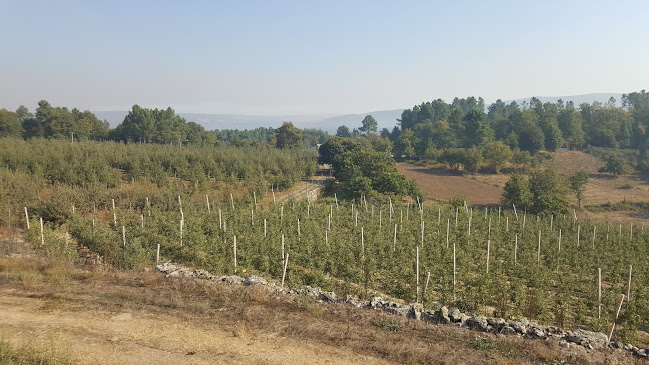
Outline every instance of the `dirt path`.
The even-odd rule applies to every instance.
[[[215,364],[329,364],[386,363],[380,359],[359,355],[342,348],[267,335],[257,336],[251,334],[226,332],[217,328],[192,324],[170,316],[156,315],[144,312],[132,312],[114,313],[80,308],[68,309],[48,309],[51,305],[47,300],[13,296],[5,290],[0,295],[0,337],[18,346],[27,344],[38,347],[53,346],[58,353],[68,353],[73,363],[86,364]]]

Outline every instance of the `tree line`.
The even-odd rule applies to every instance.
[[[228,129],[209,131],[199,124],[192,121],[186,121],[171,108],[163,109],[150,109],[134,105],[122,122],[112,130],[107,121],[101,121],[91,111],[81,111],[77,108],[55,107],[43,99],[33,113],[21,105],[15,112],[0,108],[0,137],[68,139],[73,140],[91,140],[165,144],[170,145],[205,145],[212,146],[220,143],[231,144],[238,146],[275,146],[280,135],[286,128],[286,122],[280,129],[262,127],[251,130],[232,130]],[[329,137],[328,133],[319,129],[301,129],[299,143],[292,144],[292,147],[311,147],[325,142]]]

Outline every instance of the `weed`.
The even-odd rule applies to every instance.
[[[398,331],[401,327],[401,323],[397,321],[389,319],[381,319],[383,320],[373,321],[372,320],[371,324],[380,328],[390,331]]]

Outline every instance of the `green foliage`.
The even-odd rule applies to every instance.
[[[499,173],[501,169],[505,166],[505,164],[511,160],[513,156],[513,154],[510,147],[501,142],[493,142],[488,144],[484,148],[484,157],[487,163],[488,168],[496,173]]]
[[[478,169],[483,158],[481,149],[474,147],[468,149],[464,154],[464,158],[463,163],[465,170],[472,172],[477,172]]]
[[[378,128],[378,122],[370,115],[366,115],[362,122],[362,127],[359,128],[359,130],[367,135],[374,133],[376,133]]]
[[[569,177],[570,188],[575,194],[578,200],[578,205],[581,209],[581,204],[583,197],[583,192],[585,189],[585,185],[588,181],[588,174],[582,171],[580,171]]]
[[[283,149],[290,148],[296,148],[301,146],[302,140],[302,131],[289,122],[284,122],[282,126],[276,130],[276,144],[277,148]]]
[[[632,174],[634,170],[632,166],[626,162],[623,158],[619,157],[611,157],[607,162],[605,166],[599,169],[599,172],[606,172],[614,174],[615,176],[624,175]]]
[[[382,320],[371,322],[374,326],[390,331],[398,331],[401,327],[401,323],[395,320],[387,319],[382,319]]]
[[[517,174],[513,174],[507,182],[504,187],[503,200],[507,205],[513,204],[519,207],[525,207],[530,206],[532,199],[532,194],[530,190],[530,186],[528,180],[524,176]]]
[[[348,138],[352,135],[351,134],[348,127],[344,125],[342,125],[337,128],[336,135],[337,137]]]
[[[547,169],[540,171],[534,172],[530,177],[529,183],[532,200],[531,211],[536,214],[544,213],[557,215],[568,212],[569,205],[566,199],[566,189],[561,176],[554,170]]]
[[[404,175],[400,174],[397,170],[395,161],[386,153],[377,152],[372,150],[362,150],[358,151],[352,151],[343,153],[339,158],[340,161],[335,173],[336,178],[340,183],[344,190],[352,196],[368,195],[373,191],[386,194],[416,196],[420,193],[415,183],[406,179]]]

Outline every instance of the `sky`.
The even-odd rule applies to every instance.
[[[447,1],[281,1],[64,1],[0,0],[0,107],[14,110],[21,104],[33,110],[39,100],[48,100],[52,105],[91,110],[130,110],[133,105],[174,108],[178,112],[262,115],[329,115],[404,108],[440,98],[450,102],[454,97],[481,96],[488,102],[535,96],[573,95],[604,92],[627,93],[649,87],[649,1]]]

